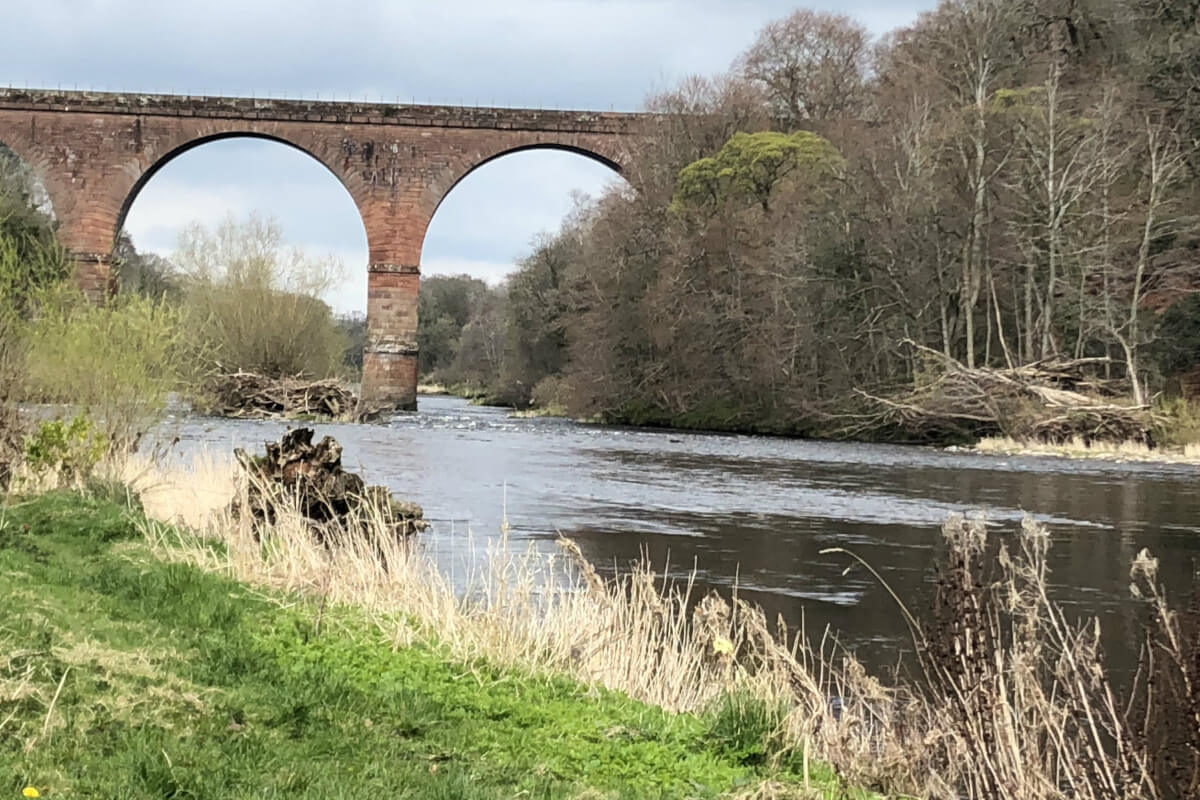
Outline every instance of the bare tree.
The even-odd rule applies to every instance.
[[[864,102],[870,38],[864,26],[844,15],[801,8],[787,18],[770,23],[762,29],[756,41],[742,56],[738,63],[741,74],[749,80],[762,86],[775,114],[788,127],[794,127],[804,121],[830,119],[857,113]]]
[[[1084,229],[1086,201],[1094,198],[1093,190],[1105,176],[1109,166],[1104,149],[1107,128],[1093,120],[1085,120],[1062,87],[1060,63],[1051,63],[1044,84],[1025,91],[1009,93],[1005,99],[1015,136],[1015,155],[1007,184],[1012,195],[1012,207],[1005,213],[1023,257],[1023,339],[1025,359],[1048,358],[1059,353],[1057,330],[1057,299],[1064,294],[1069,271],[1074,269],[1085,284],[1092,248],[1096,246],[1089,235],[1097,231]],[[1111,114],[1101,107],[1102,120]]]
[[[957,295],[956,318],[961,327],[967,365],[976,366],[977,311],[989,265],[988,241],[991,216],[988,205],[1013,147],[998,123],[994,101],[997,90],[1011,86],[1020,65],[1015,52],[1015,37],[1019,27],[1017,5],[1006,0],[949,0],[920,20],[915,27],[895,34],[879,56],[885,73],[879,83],[881,91],[914,91],[926,95],[934,105],[938,129],[946,155],[940,162],[941,179],[958,198],[945,197],[946,209],[956,213],[944,217],[947,230],[957,238],[957,276],[943,287]]]
[[[1140,405],[1146,402],[1146,393],[1141,384],[1139,352],[1144,336],[1140,314],[1151,263],[1153,244],[1161,237],[1171,232],[1174,222],[1169,212],[1173,199],[1171,190],[1185,173],[1186,165],[1185,155],[1177,132],[1148,117],[1144,121],[1143,164],[1141,179],[1142,219],[1128,298],[1127,312],[1121,317],[1113,316],[1109,321],[1110,332],[1124,352],[1127,372],[1134,401]]]
[[[983,282],[988,196],[992,183],[1003,167],[1009,155],[1008,142],[997,141],[992,123],[991,102],[993,92],[1000,86],[1004,71],[1012,67],[1012,61],[1007,58],[1014,21],[1012,5],[1001,0],[969,0],[961,4],[945,7],[947,16],[943,45],[954,69],[948,76],[951,89],[965,113],[965,123],[959,149],[970,206],[969,226],[963,243],[961,261],[960,308],[965,328],[966,360],[969,367],[976,365],[974,314]]]

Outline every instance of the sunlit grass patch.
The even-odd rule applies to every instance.
[[[709,717],[675,713],[560,676],[497,664],[483,657],[455,659],[446,644],[416,635],[414,627],[402,644],[392,632],[408,624],[399,610],[370,617],[362,609],[319,597],[260,590],[194,564],[159,557],[170,552],[197,562],[221,557],[186,532],[147,522],[122,505],[59,491],[9,506],[0,525],[0,593],[18,601],[0,629],[0,763],[15,792],[32,785],[47,797],[236,797],[271,793],[279,797],[544,798],[713,797],[750,788],[768,779],[782,786],[802,779],[785,768],[746,762],[713,745]]]

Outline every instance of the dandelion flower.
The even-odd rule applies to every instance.
[[[35,787],[31,786],[26,786],[22,792],[23,797],[32,799],[40,797],[40,793]]]
[[[732,655],[734,651],[734,645],[728,638],[722,637],[718,637],[713,640],[712,647],[715,654],[722,655]]]

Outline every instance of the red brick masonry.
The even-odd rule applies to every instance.
[[[415,408],[417,374],[416,319],[422,245],[429,222],[445,195],[472,170],[501,155],[530,148],[562,148],[597,159],[619,171],[628,161],[630,147],[656,125],[657,117],[640,114],[203,97],[0,89],[0,139],[33,167],[44,182],[59,223],[59,236],[75,259],[82,287],[100,298],[113,288],[110,261],[114,240],[138,191],[159,168],[182,152],[211,140],[236,136],[265,138],[291,145],[313,156],[341,180],[359,208],[369,240],[368,340],[362,391],[368,401]]]

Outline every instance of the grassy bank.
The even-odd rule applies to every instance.
[[[482,659],[458,660],[431,638],[398,637],[361,609],[286,593],[266,592],[169,556],[196,544],[112,501],[51,492],[0,510],[0,591],[8,609],[0,632],[0,785],[14,796],[29,785],[46,797],[149,798],[310,797],[314,798],[713,797],[736,791],[751,796],[804,796],[801,758],[770,759],[770,730],[757,706],[724,701],[707,714],[673,714],[617,693],[513,668],[499,669]],[[830,773],[809,768],[813,796],[833,795]],[[215,558],[222,555],[223,544],[207,544]],[[392,629],[408,629],[399,617]]]
[[[1055,602],[1046,577],[1050,533],[1031,521],[996,543],[981,521],[947,520],[934,606],[914,618],[897,598],[897,623],[910,625],[916,650],[910,678],[883,684],[830,640],[770,626],[761,610],[736,597],[693,596],[689,580],[667,583],[645,562],[614,578],[602,579],[567,539],[557,554],[511,551],[506,534],[493,538],[453,584],[422,549],[355,522],[323,533],[331,546],[320,545],[283,500],[277,521],[257,537],[247,520],[232,520],[225,508],[246,487],[225,461],[202,459],[187,465],[124,464],[123,482],[136,488],[144,515],[102,501],[53,492],[6,509],[0,540],[0,588],[18,613],[0,624],[0,682],[0,768],[0,775],[75,797],[346,797],[362,795],[455,797],[714,797],[761,798],[862,797],[865,786],[889,797],[1039,800],[1185,797],[1174,786],[1200,785],[1200,760],[1189,766],[1188,753],[1200,752],[1200,713],[1191,704],[1200,605],[1173,610],[1157,581],[1157,563],[1143,551],[1131,565],[1131,580],[1148,611],[1143,632],[1155,656],[1143,666],[1155,690],[1119,695],[1106,679],[1096,620],[1079,620]],[[136,775],[138,790],[119,790],[122,775]]]

